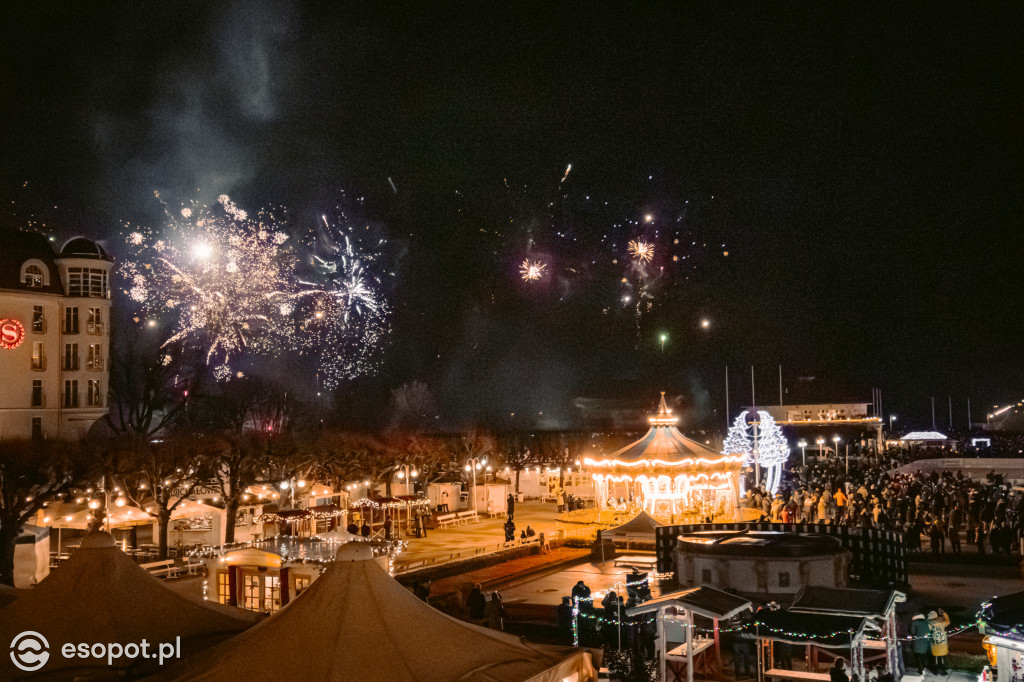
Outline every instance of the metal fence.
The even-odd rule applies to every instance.
[[[909,584],[906,557],[906,547],[902,534],[871,528],[811,524],[755,523],[692,524],[665,526],[656,529],[657,570],[661,573],[675,571],[676,537],[682,534],[715,531],[736,531],[745,530],[824,535],[837,538],[844,547],[852,553],[850,569],[851,578],[870,585],[904,587]]]

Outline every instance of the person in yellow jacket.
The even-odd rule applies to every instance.
[[[948,670],[945,659],[948,654],[948,641],[946,630],[950,623],[950,617],[940,608],[938,611],[932,611],[928,613],[929,635],[931,643],[931,651],[935,664],[941,675],[948,675]]]

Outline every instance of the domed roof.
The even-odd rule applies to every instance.
[[[68,258],[94,258],[98,259],[109,260],[108,256],[104,249],[97,243],[83,237],[76,237],[67,241],[61,249],[60,253],[61,257]]]

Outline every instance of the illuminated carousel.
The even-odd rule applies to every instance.
[[[723,455],[680,433],[675,426],[678,418],[672,415],[662,392],[659,410],[656,415],[649,417],[651,428],[641,439],[608,455],[584,457],[583,462],[592,474],[599,510],[634,511],[644,510],[660,521],[670,523],[697,521],[709,518],[715,521],[739,520],[739,479],[743,461],[743,455]]]

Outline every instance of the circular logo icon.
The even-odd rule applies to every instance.
[[[17,635],[11,643],[11,659],[16,667],[27,672],[33,672],[43,667],[49,659],[48,642],[41,634],[33,631],[26,631]]]
[[[25,335],[25,331],[24,327],[19,321],[12,319],[0,319],[0,347],[10,350],[18,347],[24,339]]]

